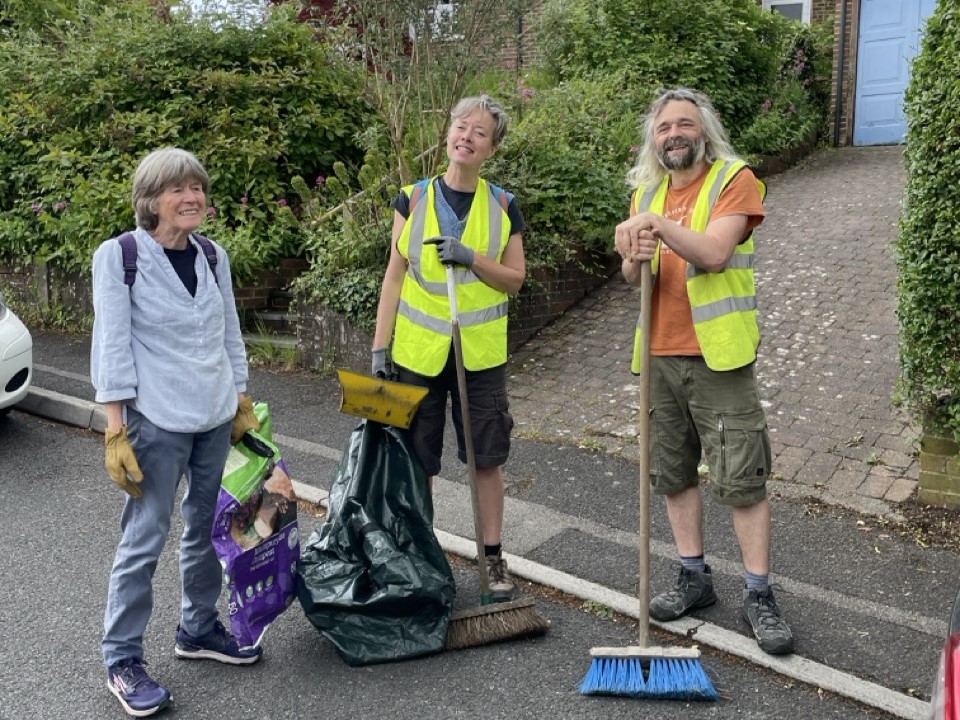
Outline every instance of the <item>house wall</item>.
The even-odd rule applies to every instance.
[[[505,39],[500,51],[500,64],[502,69],[523,71],[536,64],[538,59],[536,43],[536,38],[539,31],[542,14],[542,0],[534,0],[519,19],[516,13],[507,10],[503,10],[503,35]]]
[[[831,89],[830,136],[831,143],[839,146],[852,145],[854,107],[856,86],[856,71],[860,0],[831,0],[834,26],[834,58]],[[828,4],[823,0],[822,4]]]

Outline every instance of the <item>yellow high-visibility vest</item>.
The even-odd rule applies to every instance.
[[[411,211],[398,242],[398,250],[407,261],[407,270],[402,287],[393,343],[393,358],[396,363],[423,376],[437,376],[446,364],[452,340],[450,304],[447,295],[446,270],[435,247],[423,241],[441,235],[439,220],[435,208],[436,183],[431,179],[402,189],[411,199]],[[508,294],[488,286],[470,268],[456,267],[459,324],[461,332],[465,368],[472,371],[487,369],[504,364],[507,359]],[[510,222],[506,209],[509,200],[504,192],[480,178],[461,241],[476,252],[499,262],[509,240]]]
[[[687,263],[687,294],[691,307],[695,332],[706,364],[711,370],[722,371],[743,367],[756,359],[760,336],[757,320],[757,307],[754,271],[754,241],[752,234],[738,245],[722,271],[710,272]],[[746,165],[741,161],[717,161],[712,166],[698,195],[690,225],[691,229],[701,233],[705,231],[717,199],[722,191]],[[666,176],[658,187],[647,190],[641,186],[634,194],[632,202],[636,211],[663,214],[670,179]],[[641,346],[642,332],[638,320],[631,371],[640,374],[642,361]],[[659,244],[651,265],[655,279],[659,267],[661,246]],[[762,198],[766,192],[765,184],[757,179]]]

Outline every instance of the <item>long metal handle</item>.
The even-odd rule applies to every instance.
[[[446,267],[447,273],[447,289],[451,312],[451,322],[462,422],[473,513],[478,566],[479,570],[481,591],[481,604],[489,604],[492,600],[489,589],[489,578],[486,565],[480,510],[475,453],[469,407],[461,336],[459,324],[455,271],[451,264]]]
[[[640,285],[641,303],[640,318],[641,340],[641,361],[639,411],[639,442],[640,446],[639,481],[639,528],[638,533],[639,555],[638,591],[639,608],[638,617],[638,638],[640,647],[649,647],[649,610],[650,588],[649,549],[650,501],[650,469],[649,456],[650,432],[650,337],[653,285],[651,263],[649,261],[641,263],[641,281]]]

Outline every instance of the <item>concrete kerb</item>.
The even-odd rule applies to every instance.
[[[656,627],[681,637],[693,637],[699,643],[742,658],[756,665],[793,679],[828,691],[908,720],[922,720],[929,713],[929,703],[925,702],[797,655],[778,657],[764,654],[750,637],[690,617],[669,623],[652,622]],[[505,553],[511,572],[518,577],[555,589],[583,600],[600,604],[635,620],[639,615],[637,598],[512,554]],[[33,386],[26,398],[17,406],[20,410],[56,421],[102,433],[106,426],[106,416],[102,405]],[[436,535],[444,551],[468,559],[476,559],[475,541],[436,529]],[[294,490],[302,501],[326,507],[328,493],[321,488],[293,480]],[[589,659],[586,649],[584,656],[585,667]]]

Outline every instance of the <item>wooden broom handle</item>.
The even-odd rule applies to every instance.
[[[650,554],[649,550],[650,530],[650,463],[649,459],[650,441],[650,337],[653,283],[651,263],[646,261],[641,264],[640,286],[641,302],[640,316],[641,342],[641,359],[639,413],[639,438],[640,450],[638,484],[639,510],[638,519],[639,568],[638,579],[638,598],[639,602],[638,623],[638,638],[640,647],[649,647]]]

